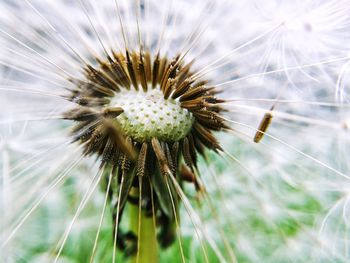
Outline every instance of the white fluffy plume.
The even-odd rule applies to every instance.
[[[188,63],[193,61],[193,69],[220,90],[226,108],[225,117],[232,130],[216,134],[224,150],[220,155],[209,152],[206,160],[200,157],[198,170],[209,197],[197,197],[192,185],[186,185],[185,190],[192,202],[190,210],[185,204],[181,209],[181,230],[186,262],[219,262],[348,262],[350,258],[350,219],[350,157],[349,149],[350,109],[348,92],[350,83],[350,4],[348,0],[266,0],[217,1],[155,0],[76,0],[0,0],[0,160],[1,226],[0,230],[1,258],[8,262],[52,262],[57,258],[63,262],[88,262],[93,245],[103,205],[104,195],[97,187],[98,161],[92,157],[82,157],[82,147],[72,142],[70,135],[71,123],[63,119],[62,114],[73,106],[64,96],[77,85],[71,80],[84,78],[84,64],[97,65],[95,58],[105,58],[113,52],[125,52],[125,48],[132,50],[147,49],[153,56],[158,52],[171,58],[180,53]],[[105,216],[94,262],[111,262],[113,249],[110,220]],[[272,120],[259,144],[252,141],[262,120],[267,113],[273,115]],[[161,254],[161,262],[181,262],[178,244]],[[58,258],[57,254],[61,245],[63,249]],[[68,228],[67,240],[62,239]]]

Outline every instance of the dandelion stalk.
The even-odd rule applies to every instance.
[[[144,211],[140,212],[139,205],[131,204],[129,206],[129,221],[130,225],[129,228],[138,238],[138,252],[130,258],[129,263],[145,263],[152,262],[156,263],[159,262],[158,253],[158,249],[156,233],[156,227],[154,223],[153,217],[148,216]],[[138,190],[133,191],[138,194]]]

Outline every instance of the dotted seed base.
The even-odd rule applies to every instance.
[[[164,95],[158,88],[146,91],[141,90],[137,91],[129,90],[117,93],[115,97],[112,99],[111,106],[120,107],[124,108],[124,113],[123,113],[117,117],[123,132],[135,140],[141,142],[150,140],[153,137],[163,141],[177,141],[185,137],[190,130],[194,121],[194,117],[188,110],[181,107],[178,101],[171,99],[164,99]]]

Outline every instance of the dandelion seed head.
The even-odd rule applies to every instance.
[[[27,1],[2,1],[0,44],[1,97],[0,168],[4,168],[4,202],[6,206],[5,226],[1,234],[6,240],[7,255],[13,255],[14,261],[39,262],[54,261],[55,253],[42,252],[42,248],[54,250],[73,217],[78,215],[59,260],[70,262],[86,262],[75,249],[91,252],[91,241],[96,233],[106,192],[109,193],[105,219],[103,223],[95,260],[99,262],[111,261],[111,229],[115,228],[118,195],[122,178],[132,179],[126,194],[122,192],[126,207],[139,205],[137,190],[142,181],[141,212],[151,215],[150,201],[152,185],[158,240],[165,247],[173,243],[176,230],[174,214],[179,215],[181,228],[177,236],[184,239],[185,261],[205,262],[205,252],[209,253],[209,262],[235,262],[229,252],[236,254],[238,262],[327,262],[331,260],[344,263],[348,258],[348,242],[349,130],[348,90],[349,18],[349,1],[238,1],[234,3],[229,1],[117,1],[123,25],[120,25],[115,1]],[[174,66],[177,56],[184,57],[172,76],[152,82],[156,55],[168,66]],[[253,140],[262,118],[272,105],[273,119],[261,142],[257,145]],[[193,199],[194,212],[186,210],[171,182],[171,174],[175,175],[186,198]],[[179,73],[190,64],[185,80],[191,81],[192,74],[198,77],[180,96],[172,96],[180,86]],[[38,199],[45,195],[39,206],[23,224],[18,223]],[[131,230],[125,220],[130,216],[123,206],[120,232]],[[102,166],[106,168],[97,191],[91,190],[91,182],[95,182]],[[181,261],[177,243],[169,250],[175,261]],[[174,213],[164,178],[168,178],[176,209]],[[81,212],[77,208],[85,193],[92,194]],[[108,175],[113,172],[112,191],[107,191]],[[191,217],[197,217],[197,212],[203,221],[200,225],[194,224]],[[64,178],[56,189],[50,188],[57,178]],[[212,257],[212,242],[219,247]],[[162,259],[166,262],[172,259],[166,252]],[[225,234],[228,240],[228,249],[224,251]],[[186,93],[197,88],[200,95]],[[27,2],[31,3],[43,17],[30,7]],[[220,97],[228,100],[221,104]]]

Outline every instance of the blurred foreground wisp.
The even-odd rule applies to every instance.
[[[350,82],[350,6],[348,1],[282,1],[273,0],[219,1],[87,0],[70,1],[30,0],[0,0],[0,101],[1,199],[0,258],[5,262],[147,262],[151,261],[168,262],[346,262],[350,260],[349,205],[349,139],[350,119],[348,91]]]

